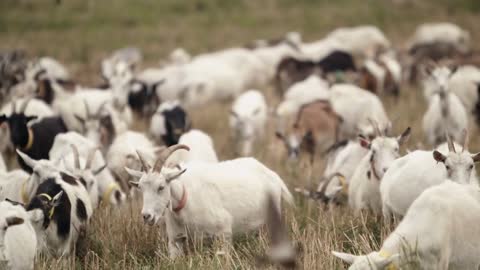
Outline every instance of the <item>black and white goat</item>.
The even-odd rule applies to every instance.
[[[86,189],[77,178],[64,172],[59,170],[57,166],[42,166],[39,161],[32,159],[22,154],[25,164],[33,169],[34,173],[30,178],[38,178],[40,183],[33,197],[26,207],[27,211],[40,210],[43,214],[37,215],[32,219],[35,221],[42,221],[43,225],[37,233],[39,242],[41,248],[58,257],[68,255],[72,252],[78,239],[85,231],[93,212],[92,206],[89,195]],[[42,161],[45,163],[54,163],[50,161]]]
[[[168,101],[161,104],[158,108],[156,112],[152,117],[150,125],[150,132],[154,139],[158,142],[163,142],[165,145],[170,146],[178,143],[181,136],[191,128],[191,123],[186,111],[179,103],[178,101]]]
[[[0,118],[0,124],[5,122],[8,124],[10,132],[10,138],[14,147],[22,150],[26,154],[32,158],[37,159],[49,159],[49,151],[53,144],[56,135],[68,131],[61,117],[46,117],[39,121],[29,126],[29,122],[37,118],[36,116],[26,116],[24,112],[28,103],[24,103],[24,106],[21,107],[19,111],[13,110],[11,116],[1,115]],[[21,168],[31,173],[31,169],[19,158],[18,160]]]

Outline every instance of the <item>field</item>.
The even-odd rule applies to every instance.
[[[0,5],[0,49],[24,48],[31,56],[50,55],[65,63],[77,80],[85,85],[95,85],[100,82],[100,60],[114,49],[126,46],[138,46],[144,53],[144,67],[155,66],[176,47],[183,47],[193,54],[242,45],[253,39],[277,37],[289,31],[300,31],[306,41],[318,39],[336,27],[369,24],[378,25],[392,41],[395,47],[401,49],[419,23],[433,21],[452,21],[471,31],[474,45],[480,42],[480,0],[436,0],[410,1],[399,6],[387,0],[351,0],[322,1],[308,0],[243,0],[131,0],[66,0],[57,7],[54,0],[1,0]],[[214,255],[216,248],[195,240],[189,256],[173,261],[168,259],[165,234],[162,227],[146,227],[140,217],[141,202],[131,202],[119,209],[103,207],[95,213],[84,249],[78,252],[82,255],[61,260],[39,257],[36,269],[243,269],[266,268],[256,264],[256,257],[264,252],[267,243],[264,232],[259,236],[247,235],[235,237],[235,249],[230,254],[220,257]],[[346,207],[328,211],[316,204],[296,195],[296,208],[287,208],[286,215],[292,238],[302,244],[304,252],[300,259],[302,269],[347,269],[345,265],[331,255],[331,249],[359,254],[377,250],[391,229],[385,227],[380,219],[368,214],[357,217]],[[321,174],[323,165],[321,159],[312,170],[305,163],[293,164],[286,162],[281,144],[276,141],[270,127],[265,143],[258,145],[254,156],[280,174],[291,190],[298,186],[315,186]],[[426,108],[420,88],[404,85],[399,100],[386,96],[383,100],[391,119],[397,119],[394,123],[395,135],[410,125],[413,129],[413,135],[404,151],[422,146],[421,118]],[[207,132],[213,137],[219,157],[224,160],[234,157],[230,140],[227,119],[229,104],[218,104],[192,113],[194,126]],[[480,151],[478,129],[472,121],[470,151]],[[263,89],[268,97],[269,106],[273,108],[279,101],[271,89]],[[134,128],[142,130],[146,123],[140,123]]]

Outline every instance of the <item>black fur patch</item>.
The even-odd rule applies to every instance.
[[[43,211],[45,218],[44,217],[43,227],[46,228],[50,225],[51,222],[55,223],[57,226],[57,233],[60,238],[66,239],[70,232],[71,214],[71,210],[72,206],[65,191],[60,199],[59,204],[55,209],[51,221],[49,216],[50,210],[49,203],[48,199],[43,196],[37,196],[43,193],[47,194],[53,198],[56,195],[61,191],[63,191],[62,187],[56,183],[54,178],[48,178],[47,180],[40,184],[32,201],[27,205],[26,210],[29,211],[35,209],[39,209]]]
[[[81,199],[77,198],[77,206],[76,213],[78,218],[83,221],[86,221],[88,217],[87,215],[87,211],[85,205]]]
[[[165,119],[165,126],[167,133],[161,138],[167,146],[169,146],[177,144],[180,137],[184,133],[189,130],[188,121],[188,116],[186,112],[182,107],[177,106],[172,109],[164,111],[162,113]]]
[[[84,178],[82,177],[81,177],[77,180],[86,188],[87,188],[87,184]]]
[[[371,171],[367,171],[367,178],[370,179],[371,179]]]
[[[121,198],[121,194],[120,191],[116,190],[114,194],[115,198],[117,202],[120,202]]]
[[[60,172],[60,173],[62,180],[69,184],[74,186],[78,185],[77,179],[74,177],[63,172]]]

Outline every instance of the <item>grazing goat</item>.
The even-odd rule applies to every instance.
[[[191,128],[191,122],[185,109],[180,105],[178,101],[166,101],[160,105],[151,119],[150,126],[150,133],[157,143],[162,143],[168,146],[170,146],[178,143],[180,137]]]
[[[143,134],[138,132],[128,131],[117,136],[109,147],[106,156],[108,167],[124,191],[125,192],[130,190],[129,182],[130,178],[129,174],[125,171],[125,167],[140,169],[141,165],[136,151],[141,152],[148,162],[153,162],[156,156],[157,147]]]
[[[338,140],[339,130],[342,120],[333,110],[332,107],[328,101],[315,101],[301,107],[298,113],[294,124],[290,127],[286,133],[278,131],[276,132],[276,136],[283,141],[288,152],[288,157],[294,159],[298,158],[301,149],[305,150],[309,153],[311,162],[313,162],[317,149],[321,152],[326,150]]]
[[[276,209],[281,209],[281,202],[282,198],[293,205],[293,198],[281,178],[275,173],[253,158],[244,158],[216,163],[187,163],[185,169],[163,167],[164,163],[170,154],[179,149],[189,149],[183,145],[173,145],[162,152],[152,168],[146,162],[142,162],[144,172],[127,169],[130,174],[140,180],[131,184],[139,187],[143,194],[143,206],[142,213],[145,223],[152,225],[158,223],[160,219],[165,219],[167,228],[169,255],[173,258],[183,255],[183,245],[188,231],[223,237],[230,242],[233,234],[258,229],[267,222],[267,205],[269,196],[274,196]]]
[[[37,116],[37,119],[31,121],[29,124],[30,125],[40,120],[45,117],[50,117],[54,116],[52,109],[46,104],[42,101],[37,99],[17,99],[19,100],[12,101],[4,105],[0,111],[0,114],[3,114],[9,116],[18,108],[22,109],[19,111],[23,111],[26,116]],[[5,121],[4,124],[0,125],[0,152],[4,153],[7,148],[11,147],[13,148],[12,144],[10,140],[10,132],[8,124]]]
[[[177,164],[186,163],[194,161],[214,163],[218,162],[218,158],[215,150],[213,141],[211,137],[207,134],[200,130],[192,129],[181,136],[178,143],[184,145],[188,146],[191,150],[180,149],[171,154],[164,165],[168,166],[172,166]]]
[[[374,269],[396,269],[411,268],[412,260],[419,263],[419,268],[427,270],[448,269],[468,270],[480,268],[480,232],[478,226],[472,226],[468,224],[478,224],[480,220],[480,207],[479,188],[468,185],[463,185],[447,180],[442,184],[427,189],[414,201],[404,218],[393,232],[385,240],[380,250],[364,255],[357,256],[345,253],[333,252],[335,256],[352,265],[349,269],[363,270]]]
[[[284,94],[283,100],[278,106],[276,110],[276,115],[282,118],[293,115],[297,114],[300,107],[304,105],[312,102],[318,100],[327,100],[329,97],[328,84],[329,83],[315,75],[312,75],[303,81],[293,84]]]
[[[268,114],[266,101],[262,93],[256,90],[250,90],[238,96],[232,105],[230,113],[229,121],[231,132],[237,146],[237,152],[242,156],[248,156],[252,154],[254,144],[260,140],[263,136],[265,131]]]
[[[35,230],[30,220],[30,213],[27,213],[23,206],[13,202],[5,201],[0,201],[0,261],[6,261],[7,263],[8,269],[19,270],[33,270],[34,268],[35,257],[37,252],[37,238]]]
[[[306,59],[300,59],[291,56],[283,58],[278,64],[275,75],[275,81],[278,93],[282,94],[294,83],[305,80],[308,77],[312,75],[325,76],[331,73],[339,72],[356,71],[355,63],[352,57],[349,53],[342,51],[336,50],[331,52],[318,61]]]
[[[430,80],[430,89],[427,88],[426,91],[434,91],[432,95],[429,95],[429,107],[423,118],[423,129],[427,142],[431,145],[437,145],[445,141],[444,130],[449,130],[455,141],[461,141],[462,137],[462,131],[468,127],[468,115],[461,101],[455,94],[448,91],[448,81],[452,73],[446,68],[438,68],[431,73],[432,78]]]
[[[400,87],[402,76],[400,63],[393,57],[387,54],[383,54],[377,59],[368,59],[360,69],[360,86],[365,89],[366,89],[378,94],[383,93],[392,94],[390,95],[398,96],[400,91]]]
[[[97,146],[90,140],[75,132],[67,132],[56,137],[50,153],[51,160],[58,161],[64,159],[68,159],[68,164],[73,173],[75,163],[73,159],[73,153],[71,150],[71,145],[74,145],[78,149],[80,160],[80,165],[84,166],[83,160],[86,160],[85,165],[90,163],[86,162],[91,160],[90,166],[85,166],[96,170],[93,172],[97,173],[95,182],[98,187],[98,198],[96,199],[92,198],[91,200],[94,206],[96,201],[102,201],[105,203],[113,205],[120,205],[125,201],[126,197],[121,188],[108,168],[105,168],[106,162],[102,154],[98,151],[95,152],[91,158],[91,152],[97,150]],[[90,195],[96,191],[94,190],[89,190]],[[84,173],[90,174],[88,169]],[[78,172],[82,173],[82,169]]]
[[[379,188],[380,184],[385,173],[391,165],[393,161],[399,157],[400,153],[400,146],[406,142],[410,135],[411,129],[407,128],[398,138],[387,137],[377,129],[376,131],[377,137],[370,141],[365,138],[359,138],[361,146],[369,150],[368,152],[362,159],[355,170],[351,179],[348,192],[349,204],[357,213],[361,210],[366,209],[370,209],[376,214],[380,214],[382,205]]]
[[[32,158],[37,159],[49,159],[49,153],[56,135],[67,132],[67,129],[61,117],[46,117],[29,126],[29,122],[37,118],[36,116],[26,116],[24,112],[26,105],[19,109],[20,112],[13,111],[10,116],[2,115],[0,117],[0,124],[5,122],[8,124],[10,132],[10,138],[13,145],[16,148],[22,149],[23,152]],[[21,167],[28,172],[31,172],[30,167],[27,166],[19,156],[18,160]]]
[[[366,137],[375,136],[375,128],[372,122],[376,123],[378,125],[378,129],[384,133],[388,133],[391,127],[391,123],[389,120],[381,100],[374,94],[354,85],[346,84],[336,84],[330,88],[330,97],[329,99],[334,111],[341,117],[343,121],[341,125],[339,139],[341,140],[354,138],[360,134]]]
[[[26,207],[27,211],[38,209],[43,211],[43,225],[41,232],[37,232],[37,235],[43,235],[41,247],[52,254],[57,257],[68,255],[72,252],[78,239],[85,231],[93,211],[88,192],[78,179],[66,173],[59,170],[54,164],[50,164],[49,168],[40,164],[42,160],[38,161],[32,159],[25,155],[21,155],[27,165],[34,169],[35,177],[40,182],[34,196]],[[39,171],[35,170],[39,167],[44,168]],[[44,163],[53,162],[47,161],[42,161]],[[46,207],[49,208],[47,212]]]
[[[479,185],[474,168],[474,163],[480,161],[480,155],[473,155],[466,151],[468,141],[464,138],[464,144],[461,152],[457,152],[455,145],[448,135],[448,151],[444,151],[441,147],[434,151],[416,151],[409,153],[405,156],[394,161],[384,176],[380,185],[380,191],[382,199],[382,209],[384,217],[388,221],[392,216],[398,218],[403,217],[416,198],[425,190],[433,186],[443,183],[447,178],[460,184]]]

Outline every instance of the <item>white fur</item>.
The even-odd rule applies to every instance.
[[[238,152],[243,156],[247,156],[251,155],[255,143],[262,139],[266,127],[268,114],[266,101],[263,94],[257,90],[250,90],[237,97],[232,106],[229,118],[230,129],[237,144]]]
[[[470,114],[474,112],[476,104],[479,98],[478,95],[478,86],[480,83],[480,69],[476,67],[472,66],[463,66],[458,69],[449,79],[448,87],[449,91],[453,93],[459,97],[465,107],[467,114]]]
[[[74,168],[73,163],[73,158],[71,145],[75,145],[79,151],[81,168],[84,168],[86,158],[87,158],[90,151],[96,147],[95,143],[94,143],[83,136],[75,132],[67,132],[56,136],[54,143],[49,153],[50,160],[65,160],[65,162],[58,162],[62,165],[68,165],[67,168]],[[106,199],[106,203],[116,205],[123,202],[126,198],[126,196],[122,191],[109,169],[106,168],[96,176],[96,178],[88,189],[93,207],[95,209],[100,201]],[[95,170],[107,164],[102,154],[98,150],[94,156],[91,168]],[[115,197],[115,192],[120,192],[120,200],[118,201]],[[91,177],[87,177],[85,180],[91,179]],[[110,193],[109,197],[105,197],[108,193]],[[72,172],[73,175],[78,175],[73,172]]]
[[[143,195],[143,206],[142,213],[146,222],[151,224],[165,218],[168,238],[169,255],[172,259],[183,254],[180,243],[176,243],[176,238],[186,235],[187,228],[195,232],[224,237],[229,241],[234,233],[257,230],[266,222],[266,205],[268,196],[273,196],[279,210],[282,198],[293,204],[293,198],[281,178],[275,173],[253,158],[243,158],[217,163],[190,163],[186,165],[186,172],[175,180],[167,184],[172,173],[177,173],[178,169],[163,168],[161,174],[155,173],[141,174],[139,185]],[[176,207],[183,193],[186,188],[187,199],[186,206],[179,212],[175,214],[171,209]],[[164,188],[159,191],[160,185]]]
[[[175,164],[186,163],[194,161],[208,162],[213,163],[218,162],[218,158],[214,146],[213,141],[209,135],[200,130],[192,129],[181,136],[178,143],[181,144],[186,145],[191,149],[188,151],[182,149],[175,151],[167,160],[166,164]]]
[[[417,46],[415,45],[431,44],[439,42],[445,43],[453,45],[461,52],[467,52],[470,48],[470,35],[468,31],[462,29],[458,26],[454,24],[446,22],[440,23],[426,23],[418,26],[413,36],[410,41],[410,47]]]
[[[447,269],[470,270],[480,268],[480,232],[478,226],[472,226],[468,224],[477,224],[480,220],[480,188],[467,185],[463,185],[447,180],[443,184],[432,187],[426,190],[414,201],[403,220],[384,242],[380,252],[375,251],[367,255],[356,256],[350,254],[334,252],[334,255],[351,264],[350,270],[382,269],[391,263],[399,269],[408,264],[405,257],[418,258],[419,268],[427,270]]]
[[[6,261],[7,263],[8,269],[21,270],[34,270],[34,263],[37,250],[37,239],[35,230],[30,221],[30,216],[21,205],[14,205],[3,200],[0,204],[0,261]],[[13,217],[23,219],[23,223],[19,225],[7,226],[6,219]]]

